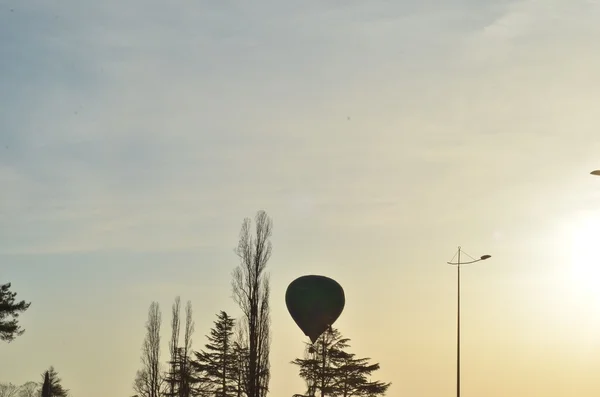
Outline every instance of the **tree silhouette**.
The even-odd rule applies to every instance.
[[[51,397],[51,386],[50,379],[48,371],[46,371],[43,376],[44,379],[43,382],[41,393],[41,397]]]
[[[59,377],[53,366],[50,366],[50,368],[42,374],[43,380],[41,395],[41,397],[67,397],[69,391],[68,389],[64,389],[61,383],[62,381]]]
[[[161,313],[157,302],[152,302],[148,312],[148,319],[146,325],[146,335],[142,347],[142,355],[141,360],[143,368],[137,371],[133,387],[137,394],[141,397],[160,397],[164,383],[164,378],[160,368],[160,341]]]
[[[19,389],[19,387],[18,386],[11,383],[6,384],[2,383],[1,385],[0,383],[0,397],[16,397],[18,393]]]
[[[178,375],[177,377],[179,362],[178,357],[179,347],[180,325],[180,298],[178,295],[172,307],[172,323],[171,321],[172,332],[171,341],[169,346],[170,350],[170,362],[169,360],[170,370],[165,380],[169,385],[169,390],[168,397],[175,397],[178,393],[177,387],[179,382]]]
[[[234,333],[233,346],[232,350],[235,381],[236,397],[240,397],[245,393],[246,379],[248,364],[248,355],[247,340],[245,336],[244,330],[239,321],[237,321],[233,331]]]
[[[269,301],[270,293],[269,278],[265,271],[266,267],[271,255],[272,246],[270,239],[272,232],[272,221],[264,211],[259,211],[255,217],[255,235],[252,234],[251,221],[248,217],[243,221],[236,253],[240,259],[240,265],[233,271],[232,290],[234,299],[241,309],[243,314],[243,325],[247,339],[248,361],[244,378],[245,384],[245,392],[248,397],[264,397],[268,391],[270,376],[270,364],[269,359],[271,339],[270,334],[270,310]]]
[[[18,321],[19,314],[27,310],[31,303],[27,303],[23,300],[19,302],[15,301],[17,293],[10,291],[11,283],[0,285],[0,340],[11,342],[18,336],[22,335],[26,331],[19,326]]]
[[[179,397],[189,397],[192,393],[192,385],[194,382],[192,375],[192,370],[190,365],[191,357],[190,359],[192,343],[191,337],[194,331],[194,326],[192,306],[191,301],[187,301],[185,312],[186,314],[186,320],[184,332],[184,343],[182,347],[178,349],[178,367],[179,371],[178,376],[179,379],[178,392]]]
[[[336,395],[343,397],[357,396],[364,397],[370,397],[385,394],[391,383],[385,383],[378,381],[370,381],[366,379],[374,372],[380,369],[379,363],[373,364],[368,364],[369,358],[355,358],[355,354],[348,354],[341,358],[341,365],[337,368],[341,379],[336,386]]]
[[[210,331],[210,335],[207,336],[209,343],[205,345],[206,350],[195,352],[196,359],[192,362],[194,367],[202,376],[203,381],[211,386],[210,388],[215,396],[226,397],[237,395],[236,382],[238,378],[236,374],[236,357],[234,354],[232,339],[235,320],[228,316],[227,312],[221,311],[217,316],[217,321],[214,322],[215,326]]]
[[[369,364],[369,358],[356,358],[354,354],[345,351],[349,346],[350,339],[343,337],[337,329],[333,328],[326,332],[313,344],[308,343],[304,359],[295,359],[292,363],[298,366],[300,375],[307,383],[307,396],[315,396],[318,390],[321,397],[328,396],[351,397],[373,397],[385,394],[391,383],[385,383],[378,381],[371,381],[367,378],[374,372],[380,369],[379,364]]]
[[[32,381],[28,381],[19,388],[19,397],[39,397],[41,392],[40,388],[40,384],[37,382]]]

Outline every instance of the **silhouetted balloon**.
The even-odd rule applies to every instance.
[[[343,289],[335,280],[322,276],[314,275],[301,276],[295,280],[288,286],[285,297],[287,308],[295,322],[304,333],[314,343],[324,331],[328,329],[338,318],[344,309],[345,301],[345,297]]]

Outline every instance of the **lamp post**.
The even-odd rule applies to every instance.
[[[456,382],[457,392],[457,397],[460,397],[460,266],[463,265],[474,263],[484,260],[489,259],[492,255],[483,255],[478,259],[474,259],[470,261],[465,262],[461,262],[461,248],[459,245],[457,255],[457,262],[446,262],[449,264],[457,267],[457,375],[456,373],[457,378]]]

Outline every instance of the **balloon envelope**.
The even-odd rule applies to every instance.
[[[595,175],[600,176],[600,170],[595,170],[591,172],[591,175]]]
[[[313,344],[322,333],[330,327],[338,318],[342,312],[345,305],[345,297],[343,289],[335,280],[323,276],[313,275],[306,275],[298,278],[291,283],[287,289],[285,298],[287,307],[292,317],[301,330],[310,338]]]

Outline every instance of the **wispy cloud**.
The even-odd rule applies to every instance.
[[[313,1],[290,3],[278,1],[170,1],[89,2],[34,0],[3,5],[0,11],[0,254],[18,258],[34,256],[44,263],[69,258],[136,264],[129,279],[151,258],[162,264],[166,256],[189,255],[177,263],[226,252],[230,256],[242,218],[263,207],[275,217],[281,274],[291,275],[298,261],[307,261],[309,269],[320,269],[327,260],[350,282],[367,259],[374,279],[383,273],[396,280],[420,270],[382,266],[397,262],[398,244],[416,252],[450,240],[475,241],[518,252],[524,244],[575,207],[593,208],[598,193],[583,180],[600,153],[597,116],[600,56],[596,50],[600,29],[600,8],[596,2],[564,1]],[[133,289],[166,295],[177,289],[175,277],[157,282],[148,276]],[[400,302],[383,288],[374,295]],[[276,384],[273,393],[286,394],[288,385]],[[403,263],[419,262],[419,257],[402,258]],[[289,354],[281,344],[277,354]],[[426,395],[444,393],[431,388]],[[137,345],[128,354],[135,358]]]
[[[248,202],[294,207],[305,197],[327,213],[348,206],[359,213],[365,204],[378,208],[381,201],[391,203],[408,185],[416,197],[448,191],[448,177],[460,171],[466,180],[482,181],[493,172],[512,176],[532,152],[556,140],[548,129],[550,99],[539,102],[538,90],[553,85],[558,66],[544,65],[545,53],[528,70],[549,80],[519,82],[525,75],[476,71],[470,76],[456,67],[467,60],[490,65],[482,55],[511,57],[535,33],[552,34],[551,23],[567,10],[583,12],[574,5],[523,2],[432,7],[407,3],[307,3],[301,6],[248,7],[234,2],[217,6],[207,2],[172,4],[157,1],[124,5],[32,4],[2,18],[18,20],[7,30],[13,38],[4,49],[5,68],[14,96],[3,98],[8,129],[3,133],[2,180],[8,193],[3,199],[3,211],[14,223],[5,246],[18,246],[17,237],[33,250],[64,250],[163,247],[167,249],[191,246],[198,237],[189,231],[214,218],[217,212]],[[446,72],[436,77],[410,67],[422,63]],[[299,198],[277,195],[277,189],[287,189]],[[423,175],[428,175],[429,193],[423,193]],[[411,172],[414,162],[421,162],[419,174]],[[37,238],[29,234],[36,224]],[[472,167],[473,161],[486,166]]]

